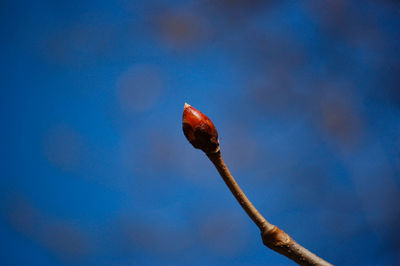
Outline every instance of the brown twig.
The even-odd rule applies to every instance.
[[[267,221],[257,210],[246,196],[237,183],[224,162],[220,151],[213,153],[208,153],[206,154],[211,161],[215,166],[226,184],[239,203],[256,225],[259,227],[264,245],[287,257],[301,265],[332,265],[297,243],[285,232]]]
[[[301,265],[319,265],[326,266],[331,264],[316,255],[297,243],[285,232],[267,221],[257,210],[246,196],[237,183],[224,162],[221,154],[218,139],[218,133],[215,127],[209,118],[196,109],[185,103],[183,118],[183,130],[185,135],[189,141],[195,148],[203,150],[214,165],[228,187],[239,203],[260,230],[262,239],[264,245],[277,252],[287,257]]]

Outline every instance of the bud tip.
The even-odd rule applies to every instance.
[[[215,127],[209,118],[199,111],[193,107],[186,103],[185,102],[182,120],[182,125],[184,134],[188,140],[195,148],[200,149],[207,153],[214,153],[219,151],[218,133]]]

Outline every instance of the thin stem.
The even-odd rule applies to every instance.
[[[215,166],[228,187],[239,203],[256,225],[262,230],[268,230],[266,231],[272,230],[274,226],[267,221],[259,212],[250,201],[245,194],[241,189],[232,175],[229,170],[222,158],[220,151],[216,153],[206,154]]]
[[[264,245],[287,257],[301,265],[320,265],[327,266],[331,264],[306,249],[293,240],[287,233],[270,223],[263,217],[246,196],[237,183],[224,162],[219,149],[217,152],[211,153],[207,153],[208,157],[215,166],[226,184],[239,203],[256,225],[259,227]]]

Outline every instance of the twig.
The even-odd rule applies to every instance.
[[[237,183],[224,162],[220,151],[217,152],[206,154],[211,161],[215,166],[226,184],[239,203],[253,221],[261,231],[261,235],[264,245],[289,258],[301,265],[332,265],[316,255],[297,243],[285,232],[267,221],[257,210],[246,196]]]
[[[214,165],[228,187],[239,203],[260,230],[262,239],[264,245],[277,252],[287,257],[301,265],[324,265],[322,266],[332,265],[308,250],[296,242],[285,232],[267,221],[257,210],[246,196],[237,183],[224,162],[221,154],[218,139],[218,133],[210,119],[199,111],[185,103],[183,118],[183,130],[185,135],[191,144],[196,148],[203,150]]]

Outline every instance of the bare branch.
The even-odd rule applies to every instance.
[[[246,196],[237,183],[224,162],[221,154],[218,139],[218,133],[215,127],[209,118],[196,109],[185,103],[183,118],[183,130],[185,135],[189,141],[195,148],[203,150],[214,165],[230,190],[239,203],[260,230],[262,239],[264,245],[301,265],[320,265],[325,266],[332,265],[297,243],[285,232],[269,222],[263,217]]]

